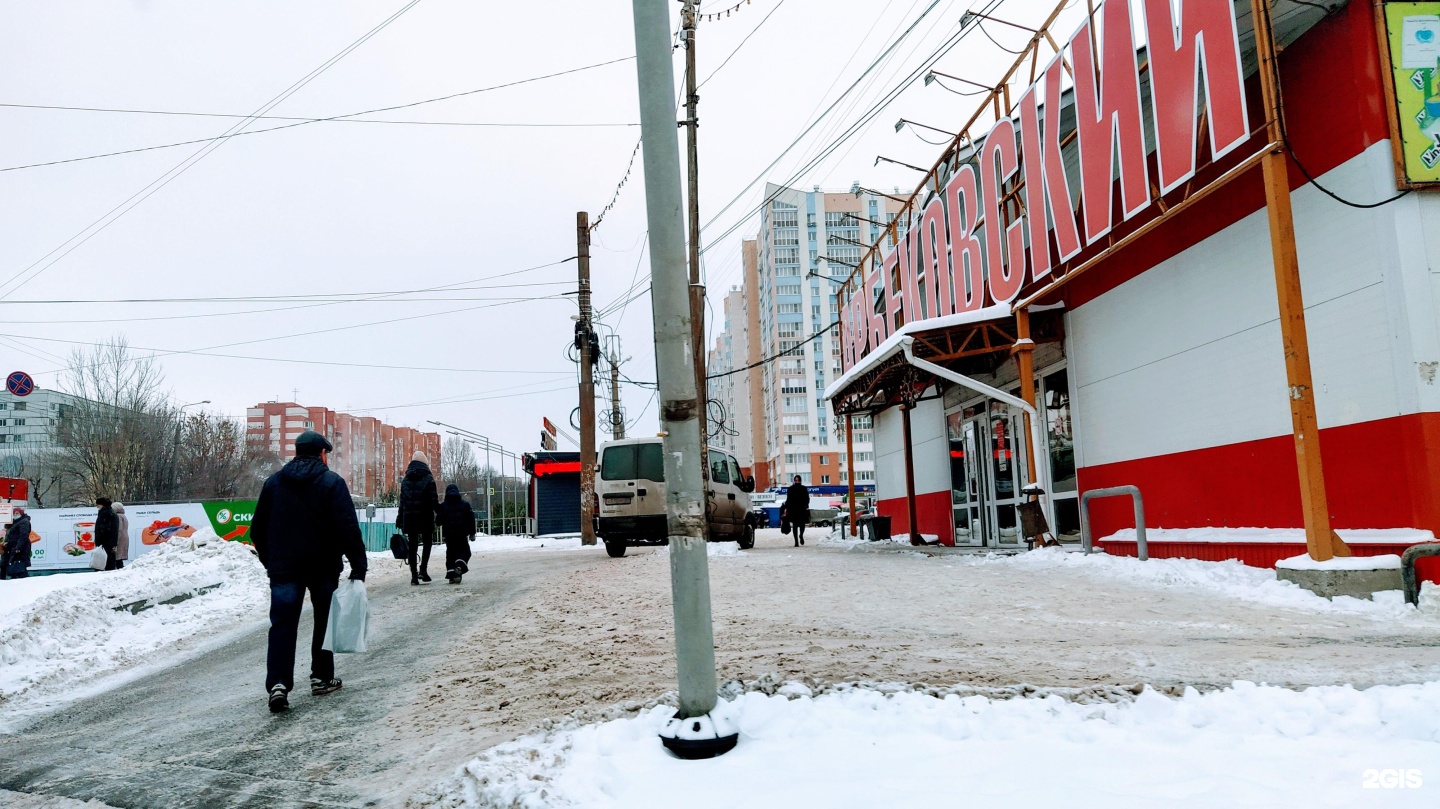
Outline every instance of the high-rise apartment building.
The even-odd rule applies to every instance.
[[[415,450],[426,452],[438,481],[441,446],[440,435],[385,424],[373,417],[359,417],[333,411],[323,407],[310,407],[291,402],[269,402],[255,405],[247,411],[247,443],[287,460],[294,456],[294,440],[305,430],[314,430],[326,436],[333,446],[328,465],[348,483],[352,496],[373,500],[396,487]]]
[[[707,367],[711,375],[725,374],[710,380],[709,395],[712,405],[710,416],[710,445],[725,449],[737,458],[745,475],[755,475],[755,461],[749,389],[750,375],[744,368],[749,362],[749,331],[746,327],[747,311],[743,288],[731,288],[724,301],[724,327],[709,354]]]
[[[861,189],[846,192],[804,191],[768,184],[757,239],[742,246],[745,276],[742,294],[731,293],[726,299],[726,334],[722,334],[712,355],[712,372],[730,370],[783,354],[745,374],[733,375],[745,378],[757,481],[761,486],[783,485],[798,474],[808,486],[845,485],[853,472],[857,484],[874,484],[873,430],[867,418],[855,417],[855,470],[846,467],[845,423],[836,421],[823,395],[827,384],[840,375],[840,340],[834,298],[835,288],[849,276],[867,246],[882,237],[900,206],[896,200]],[[724,385],[711,385],[711,396],[730,406],[738,394]],[[739,362],[734,347],[743,326],[746,362]],[[745,318],[731,313],[732,305],[744,308]]]

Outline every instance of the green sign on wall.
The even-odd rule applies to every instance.
[[[249,542],[248,535],[257,503],[255,500],[241,500],[237,501],[217,501],[201,503],[214,531],[223,539]]]

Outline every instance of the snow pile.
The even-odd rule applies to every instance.
[[[536,550],[577,550],[583,548],[579,534],[558,534],[540,536],[514,535],[479,536],[471,544],[472,551],[476,553],[503,551]],[[597,542],[596,547],[603,548],[603,544]]]
[[[1386,620],[1440,620],[1440,589],[1430,583],[1423,584],[1419,611],[1404,603],[1401,590],[1377,593],[1374,600],[1338,596],[1331,600],[1314,594],[1290,582],[1278,580],[1273,570],[1248,566],[1233,560],[1218,562],[1180,558],[1140,560],[1130,557],[1075,553],[1058,548],[1045,548],[1012,556],[991,555],[968,557],[950,557],[946,560],[960,566],[1009,565],[1032,570],[1061,571],[1068,575],[1100,576],[1121,579],[1127,583],[1165,588],[1183,588],[1276,607],[1355,614]]]
[[[119,571],[46,577],[65,580],[66,585],[41,594],[27,585],[18,595],[37,595],[27,603],[13,606],[8,595],[12,581],[0,582],[0,705],[10,714],[21,703],[39,703],[129,665],[194,636],[208,634],[267,616],[269,593],[266,573],[248,545],[223,541],[206,527],[182,542],[162,544]],[[142,603],[147,607],[136,613],[120,608]],[[169,606],[160,602],[192,596]]]
[[[963,798],[964,805],[984,807],[1148,807],[1428,805],[1420,792],[1363,789],[1364,774],[1371,768],[1417,769],[1434,780],[1440,772],[1440,683],[1370,688],[1322,687],[1299,691],[1240,682],[1223,691],[1170,698],[1147,688],[1130,702],[1082,704],[1055,695],[1015,699],[951,695],[942,699],[911,692],[889,693],[860,689],[811,696],[802,684],[774,696],[750,692],[721,707],[741,729],[738,748],[716,760],[683,762],[664,752],[656,735],[674,709],[659,706],[632,718],[548,731],[496,747],[465,764],[450,781],[410,804],[440,807],[710,807],[933,807]]]
[[[1368,571],[1388,569],[1395,570],[1402,570],[1402,561],[1400,555],[1388,554],[1368,556],[1334,557],[1323,562],[1312,559],[1307,553],[1277,561],[1276,569],[1323,571]]]

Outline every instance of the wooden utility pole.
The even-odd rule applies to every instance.
[[[1030,323],[1030,314],[1028,308],[1022,308],[1015,312],[1017,323],[1017,340],[1012,352],[1016,355],[1021,391],[1021,398],[1032,408],[1037,407],[1033,354],[1035,346],[1031,338]],[[1027,483],[1034,484],[1039,481],[1037,462],[1037,454],[1043,450],[1034,446],[1031,438],[1033,434],[1030,412],[1025,412],[1023,418],[1027,465]]]
[[[609,357],[611,385],[611,431],[613,439],[618,440],[625,438],[625,423],[621,408],[619,380],[619,358],[618,337],[616,337]]]
[[[1324,561],[1336,556],[1350,556],[1350,550],[1331,527],[1319,437],[1305,315],[1292,215],[1287,159],[1282,147],[1283,136],[1277,84],[1279,75],[1275,57],[1271,14],[1268,0],[1251,0],[1263,104],[1267,118],[1268,148],[1262,163],[1288,388],[1308,552],[1313,560]]]
[[[924,544],[923,538],[919,531],[918,524],[912,443],[911,412],[914,404],[908,401],[901,405],[905,475],[907,516],[909,528],[909,540],[912,545]]]
[[[590,226],[587,212],[578,212],[577,217],[577,236],[579,285],[578,289],[579,315],[576,332],[581,368],[580,392],[581,516],[582,545],[596,545],[594,520],[595,440],[596,418],[593,374],[594,346],[592,342],[590,272]]]
[[[687,155],[690,307],[693,354],[697,391],[700,404],[698,413],[702,444],[701,453],[704,460],[704,475],[708,485],[709,476],[708,453],[708,390],[707,357],[705,334],[705,289],[701,282],[698,163],[697,70],[696,39],[697,26],[696,3],[692,0],[685,0],[682,12],[682,31],[685,37],[686,59],[686,101],[687,117],[684,125],[687,131]]]

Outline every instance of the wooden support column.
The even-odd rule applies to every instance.
[[[1036,407],[1036,392],[1033,354],[1035,345],[1031,339],[1029,309],[1024,307],[1015,312],[1017,324],[1017,340],[1013,350],[1017,360],[1022,399],[1033,408]],[[1043,448],[1034,447],[1031,438],[1033,434],[1030,412],[1024,413],[1024,441],[1026,448],[1027,470],[1027,483],[1033,484],[1039,481],[1037,462],[1037,457],[1044,458],[1041,454]]]
[[[924,544],[918,528],[911,426],[911,415],[912,403],[907,402],[900,405],[902,417],[907,513],[911,545]]]
[[[1268,0],[1251,0],[1263,103],[1268,122],[1267,132],[1271,144],[1262,162],[1292,422],[1308,551],[1311,558],[1322,562],[1336,555],[1347,556],[1351,553],[1331,528],[1319,438],[1305,316],[1294,231],[1286,155],[1282,148],[1283,134],[1277,84],[1280,77],[1274,49],[1272,22]]]
[[[853,537],[858,535],[858,528],[856,524],[855,481],[856,476],[853,441],[853,414],[847,413],[845,417],[846,421],[846,439],[849,521],[849,533]]]

